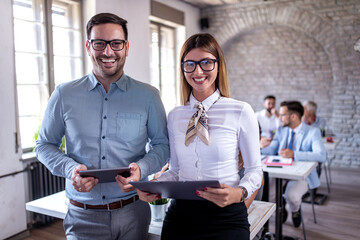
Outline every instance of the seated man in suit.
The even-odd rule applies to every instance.
[[[300,102],[294,101],[285,101],[280,104],[280,119],[282,127],[279,128],[275,135],[273,140],[269,146],[261,150],[261,153],[267,155],[274,155],[278,154],[283,157],[292,158],[296,161],[313,161],[324,162],[326,159],[326,151],[321,138],[320,132],[317,128],[306,125],[301,120],[304,110]],[[320,181],[316,171],[316,169],[314,169],[307,178],[306,181],[289,181],[285,190],[284,197],[292,212],[293,223],[295,227],[299,227],[301,220],[300,206],[302,201],[302,196],[307,192],[308,188],[313,189],[320,186]],[[288,216],[284,206],[284,215]],[[286,217],[282,220],[286,222]]]
[[[315,102],[311,101],[305,101],[303,104],[304,110],[304,114],[302,118],[302,121],[311,126],[319,128],[321,132],[322,136],[325,136],[325,127],[326,123],[325,119],[322,118],[316,115],[317,109],[317,105]]]

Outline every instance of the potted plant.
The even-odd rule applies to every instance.
[[[166,211],[169,200],[168,198],[161,198],[163,199],[159,199],[152,202],[150,202],[151,213],[151,217],[153,221],[158,222],[163,221],[165,216]]]

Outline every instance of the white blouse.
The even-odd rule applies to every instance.
[[[185,145],[185,137],[188,124],[191,117],[197,110],[195,106],[198,101],[191,94],[189,102],[184,106],[175,107],[169,114],[168,121],[168,127],[170,146],[170,170],[162,174],[157,181],[178,181],[201,180],[217,180],[232,187],[244,186],[248,192],[248,197],[261,186],[262,172],[259,139],[259,129],[257,120],[251,107],[249,104],[229,98],[221,97],[218,90],[202,102],[208,116],[208,120],[210,140],[210,145],[205,145],[197,135],[193,141],[187,148]],[[245,174],[241,180],[238,171],[238,159],[239,151],[241,151],[244,162]]]

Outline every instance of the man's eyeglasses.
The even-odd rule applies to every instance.
[[[284,114],[279,114],[280,119],[281,118],[286,116],[290,116],[291,114],[292,113],[288,113]]]
[[[95,51],[103,51],[106,47],[108,43],[113,51],[119,51],[123,49],[127,40],[121,40],[117,39],[109,41],[104,40],[100,39],[90,39],[92,40],[88,40]]]
[[[191,73],[195,71],[197,65],[199,65],[202,70],[206,72],[211,71],[214,69],[216,61],[217,63],[218,61],[218,59],[203,59],[199,61],[188,60],[181,63],[182,71],[187,73]]]

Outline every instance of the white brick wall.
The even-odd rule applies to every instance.
[[[334,165],[345,167],[360,168],[360,53],[354,51],[353,45],[360,36],[360,0],[340,0],[336,1],[324,0],[307,1],[254,3],[245,3],[208,8],[201,11],[202,17],[208,17],[210,28],[205,31],[214,35],[222,46],[227,60],[232,97],[249,102],[255,110],[261,109],[264,95],[273,94],[278,98],[277,104],[284,100],[312,100],[318,103],[318,114],[327,120],[327,133],[333,133],[342,140],[339,145],[330,155],[335,156]]]

